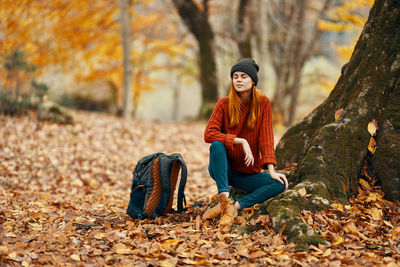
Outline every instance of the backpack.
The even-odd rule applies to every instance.
[[[173,198],[180,168],[181,170],[181,178],[178,190],[177,201],[177,212],[183,211],[183,202],[186,202],[184,193],[187,177],[187,168],[181,154],[176,153],[169,155],[162,153],[156,153],[144,157],[138,162],[133,172],[133,178],[129,202],[127,210],[127,214],[134,219],[142,219],[149,218],[153,219],[157,216],[164,215],[172,210]]]

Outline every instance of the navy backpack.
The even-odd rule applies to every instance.
[[[156,153],[144,157],[138,162],[133,172],[133,178],[131,190],[130,199],[127,210],[127,214],[134,219],[143,219],[148,218],[153,219],[158,216],[164,215],[172,210],[175,188],[177,183],[179,171],[181,170],[181,178],[178,189],[177,202],[177,212],[183,211],[183,202],[186,202],[184,193],[187,177],[187,168],[181,154],[176,153],[169,155],[162,153]]]

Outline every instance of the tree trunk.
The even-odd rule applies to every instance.
[[[294,66],[293,70],[294,74],[293,83],[291,87],[291,99],[289,108],[289,112],[288,125],[291,125],[293,121],[297,105],[297,101],[299,93],[301,77],[301,74],[303,66],[301,63],[303,60],[303,56],[302,52],[304,43],[304,31],[305,9],[306,7],[305,0],[298,0],[298,9],[296,27],[296,35],[294,47],[294,51],[298,51],[294,59]]]
[[[133,102],[132,73],[132,69],[130,57],[131,49],[131,27],[130,29],[131,16],[129,12],[130,6],[130,0],[120,0],[121,20],[121,31],[123,51],[123,90],[124,94],[123,101],[123,116],[129,119],[132,117],[133,109],[134,109]]]
[[[199,55],[200,77],[202,92],[202,106],[200,116],[208,118],[212,110],[213,104],[217,101],[218,93],[218,88],[217,73],[215,55],[215,47],[214,34],[208,21],[208,0],[203,0],[203,10],[199,9],[192,0],[173,0],[180,16],[185,24],[195,37],[199,45]]]
[[[318,243],[321,239],[311,227],[302,222],[299,213],[302,209],[317,211],[335,202],[348,203],[348,197],[357,193],[358,177],[368,152],[367,148],[371,137],[367,129],[368,123],[374,119],[378,120],[379,128],[377,135],[377,151],[372,156],[372,164],[376,175],[381,181],[388,198],[400,200],[400,152],[398,148],[400,144],[400,8],[398,0],[376,0],[350,60],[342,69],[342,73],[334,89],[328,98],[302,121],[288,130],[277,145],[276,152],[279,169],[290,162],[296,162],[298,166],[294,174],[289,177],[290,181],[297,183],[295,187],[261,205],[261,209],[266,211],[271,215],[273,228],[278,231],[286,224],[285,233],[289,241],[294,241],[300,244]],[[307,198],[301,197],[298,190],[304,187],[312,196]],[[335,110],[343,109],[344,113],[335,122]]]
[[[241,57],[242,58],[251,58],[252,56],[251,45],[251,41],[249,15],[249,8],[251,5],[251,0],[240,0],[238,11],[237,24],[238,31],[237,34],[238,38],[237,42]]]

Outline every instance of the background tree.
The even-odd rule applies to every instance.
[[[298,163],[296,171],[288,178],[297,185],[278,197],[266,203],[264,207],[271,215],[274,229],[279,230],[286,224],[285,232],[289,240],[303,243],[314,243],[320,240],[311,227],[302,222],[298,213],[303,209],[314,211],[324,208],[335,202],[348,203],[348,197],[357,193],[358,177],[366,159],[380,180],[388,198],[394,200],[400,200],[400,154],[398,148],[400,143],[400,7],[397,0],[376,0],[372,8],[367,22],[360,36],[350,61],[343,66],[341,75],[334,89],[326,100],[298,124],[288,130],[277,145],[276,152],[279,168],[291,163]],[[310,196],[306,198],[298,192],[303,187]],[[380,128],[372,141],[370,133],[374,135],[375,123]],[[376,152],[370,148],[376,138],[377,145]]]
[[[251,27],[252,21],[256,17],[250,16],[254,13],[251,9],[252,5],[252,0],[239,0],[239,6],[237,12],[237,31],[236,37],[239,50],[241,58],[247,58],[252,57],[251,32]]]
[[[197,40],[199,47],[199,56],[200,78],[202,90],[202,107],[200,113],[201,116],[205,117],[209,117],[212,108],[218,97],[218,88],[217,71],[215,55],[214,33],[208,20],[208,0],[203,0],[201,5],[191,0],[172,0],[178,10],[180,16],[187,27]]]
[[[9,55],[3,56],[3,65],[6,71],[7,78],[5,82],[6,82],[4,86],[11,94],[15,99],[19,98],[20,94],[20,90],[21,84],[27,77],[30,73],[35,72],[36,66],[32,65],[25,61],[25,57],[23,52],[19,51],[15,51],[15,52]]]
[[[130,10],[131,0],[120,0],[121,20],[121,30],[123,53],[123,93],[124,91],[123,113],[124,117],[129,119],[132,117],[133,107],[133,99],[132,76],[132,67],[130,58],[131,54],[131,44],[132,46],[131,37],[131,25],[130,27],[131,19]]]
[[[306,0],[296,1],[290,1],[268,0],[269,8],[266,9],[267,13],[268,37],[268,46],[269,54],[275,74],[276,80],[275,93],[273,97],[272,104],[273,112],[277,114],[281,114],[284,124],[289,125],[293,122],[296,109],[300,86],[301,78],[301,73],[305,63],[313,53],[314,47],[322,30],[318,26],[318,22],[324,15],[330,6],[331,0],[324,0],[319,10],[316,11],[311,5],[311,1]],[[288,96],[290,99],[289,109],[286,109],[284,103]]]

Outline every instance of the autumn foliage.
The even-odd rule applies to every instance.
[[[111,82],[117,89],[121,99],[122,73],[122,57],[121,32],[119,19],[120,13],[118,1],[103,0],[99,1],[84,0],[80,1],[59,0],[45,1],[5,0],[0,2],[0,28],[2,38],[0,40],[0,55],[4,56],[19,52],[24,53],[26,61],[31,65],[37,67],[34,74],[38,76],[55,70],[72,75],[77,82],[102,81]],[[171,68],[172,63],[168,65],[160,65],[156,60],[157,56],[163,55],[172,62],[177,56],[182,55],[189,42],[179,40],[175,24],[170,21],[166,22],[165,7],[155,8],[150,9],[151,0],[132,1],[131,11],[132,15],[131,25],[134,41],[132,52],[133,78],[133,86],[136,97],[145,90],[154,89],[160,81],[150,77],[150,71],[154,71]],[[2,88],[8,88],[11,81],[5,70],[1,68],[0,75],[0,80]],[[20,72],[20,82],[30,82],[28,74]]]
[[[333,204],[330,209],[314,214],[308,211],[302,211],[303,220],[319,232],[327,243],[308,247],[308,251],[297,251],[294,243],[288,243],[282,233],[275,233],[270,227],[271,223],[268,215],[255,216],[257,208],[243,210],[232,227],[220,228],[217,221],[201,222],[201,216],[216,194],[216,187],[207,173],[208,157],[208,145],[201,140],[205,124],[192,122],[176,124],[131,121],[104,115],[80,112],[73,115],[81,122],[70,125],[58,125],[53,123],[37,121],[34,115],[19,117],[0,116],[0,230],[0,265],[30,266],[47,265],[136,265],[140,266],[209,265],[246,265],[327,266],[354,265],[397,266],[400,262],[400,226],[399,205],[385,200],[382,192],[371,174],[365,169],[361,175],[358,196],[350,199],[350,205]],[[159,151],[167,153],[181,152],[188,166],[188,179],[186,194],[189,205],[201,200],[204,204],[190,209],[185,212],[159,217],[155,220],[132,220],[125,213],[129,199],[132,169],[142,156]]]

